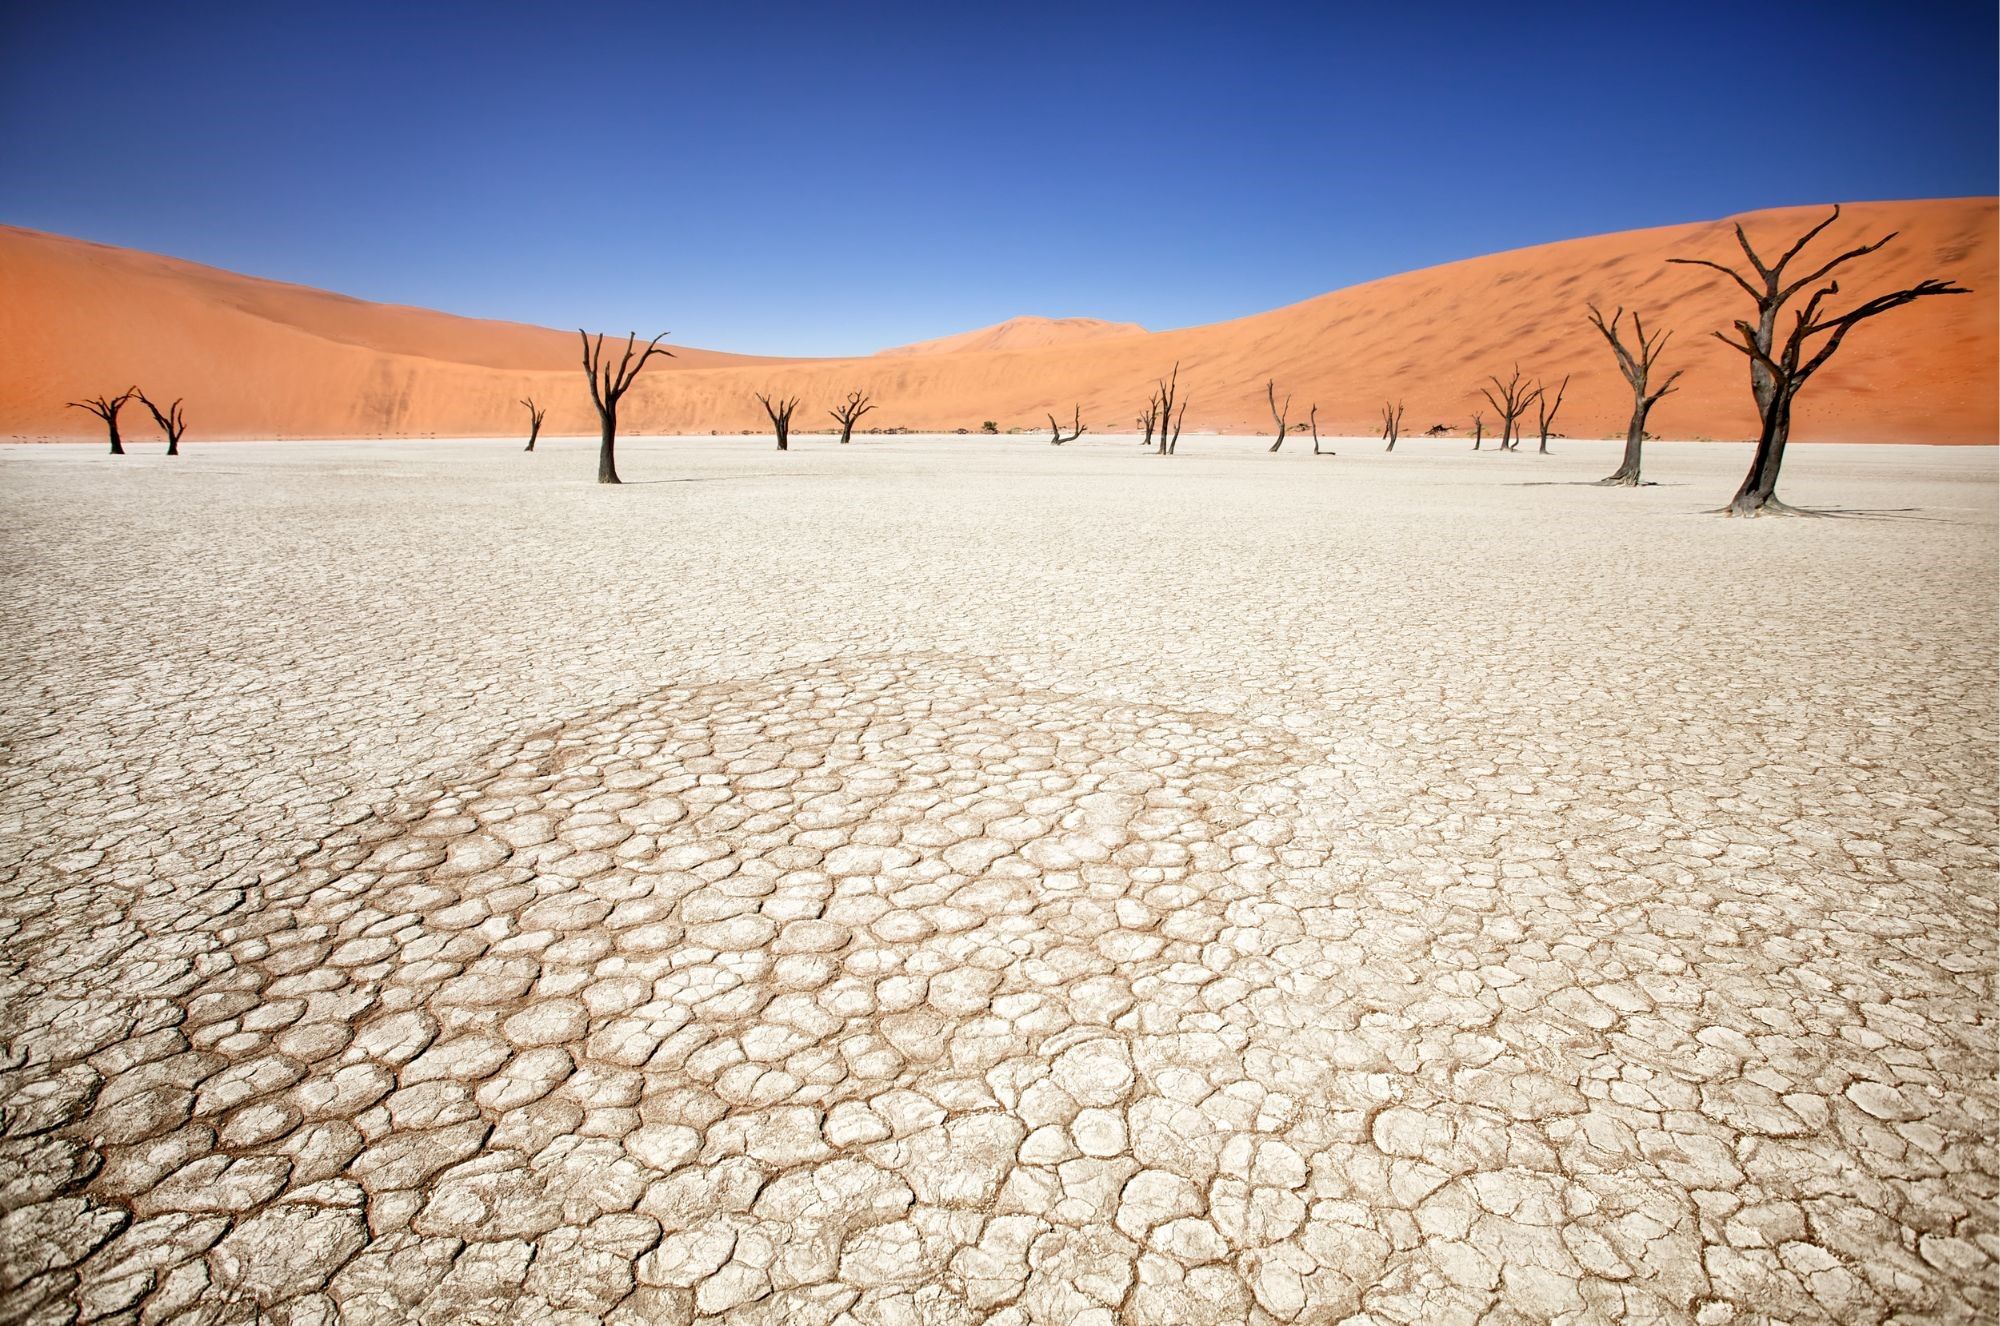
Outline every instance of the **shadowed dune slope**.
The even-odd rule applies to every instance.
[[[1652,430],[1666,437],[1739,439],[1755,433],[1745,361],[1707,335],[1747,312],[1748,299],[1717,272],[1665,264],[1674,255],[1742,262],[1727,220],[1605,235],[1496,254],[1379,280],[1231,322],[1159,333],[1086,319],[1024,319],[861,359],[771,359],[676,347],[677,359],[654,362],[624,405],[628,432],[731,432],[764,426],[755,391],[802,394],[801,427],[831,427],[823,410],[853,388],[869,391],[881,407],[865,421],[880,428],[1046,427],[1043,416],[1079,405],[1093,432],[1130,430],[1153,379],[1178,360],[1191,430],[1269,430],[1263,383],[1275,377],[1297,423],[1316,402],[1323,433],[1373,433],[1385,398],[1404,400],[1406,434],[1440,423],[1468,427],[1485,375],[1520,368],[1550,381],[1572,375],[1557,431],[1576,435],[1622,433],[1631,397],[1601,339],[1583,318],[1586,301],[1638,310],[1676,334],[1661,363],[1686,375],[1652,415]],[[510,434],[524,422],[517,398],[533,393],[549,407],[548,433],[595,431],[572,333],[385,305],[27,230],[0,228],[0,435],[95,436],[97,423],[63,401],[139,383],[157,397],[186,397],[193,441],[226,437]],[[1899,238],[1846,273],[1839,304],[1939,275],[1971,287],[1972,295],[1927,300],[1863,325],[1801,399],[1796,439],[1994,443],[2000,386],[1995,198],[1852,204],[1809,253],[1828,255],[1896,229]],[[1739,218],[1760,248],[1777,252],[1825,209],[1789,207]]]

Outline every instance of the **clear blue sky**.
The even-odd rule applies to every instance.
[[[762,353],[855,353],[1030,313],[1128,318],[1158,329],[1248,314],[1384,274],[1526,244],[1793,203],[1996,193],[1996,17],[1994,1],[1494,4],[1143,5],[741,4],[8,4],[0,7],[0,220],[379,299],[565,327],[672,331],[680,343]]]

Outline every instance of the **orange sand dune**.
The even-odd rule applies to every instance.
[[[1050,318],[1034,316],[1021,316],[991,326],[957,334],[877,351],[880,356],[941,354],[974,351],[1019,350],[1063,345],[1115,336],[1146,335],[1146,329],[1136,323],[1108,321],[1084,317]]]
[[[1263,383],[1274,376],[1299,421],[1316,402],[1323,432],[1373,432],[1382,400],[1402,398],[1411,435],[1434,423],[1467,426],[1487,373],[1572,376],[1558,431],[1577,435],[1622,433],[1631,396],[1603,343],[1584,320],[1585,301],[1637,309],[1677,334],[1662,363],[1687,373],[1651,419],[1661,436],[1743,438],[1755,430],[1744,360],[1706,335],[1746,312],[1747,298],[1714,272],[1664,263],[1672,255],[1741,260],[1726,220],[1547,244],[1387,278],[1232,322],[1159,333],[1129,331],[1022,348],[991,340],[1012,323],[901,353],[840,360],[764,359],[676,347],[679,358],[649,367],[622,414],[627,432],[733,432],[765,424],[755,391],[802,394],[801,421],[830,426],[822,410],[853,388],[869,391],[881,406],[866,422],[884,428],[1045,427],[1044,414],[1079,406],[1093,431],[1130,430],[1153,379],[1178,360],[1191,431],[1269,430]],[[0,227],[0,435],[96,436],[95,422],[62,402],[137,382],[157,397],[185,396],[193,440],[230,437],[509,434],[523,422],[518,397],[532,393],[549,406],[547,432],[590,433],[595,425],[570,333],[369,303],[37,232]],[[1938,275],[1971,287],[1973,295],[1928,300],[1864,325],[1801,399],[1795,438],[1992,444],[2000,433],[2000,314],[1995,198],[1853,204],[1811,251],[1829,253],[1898,229],[1890,247],[1855,265],[1842,290],[1854,299]],[[1794,207],[1742,217],[1754,241],[1775,250],[1825,211]]]

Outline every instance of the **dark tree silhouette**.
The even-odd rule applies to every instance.
[[[1317,429],[1317,403],[1310,408],[1309,419],[1309,424],[1311,435],[1313,439],[1313,452],[1314,456],[1325,455],[1338,455],[1335,451],[1329,448],[1322,451],[1320,436]]]
[[[1158,425],[1158,437],[1157,454],[1164,455],[1174,454],[1180,430],[1174,423],[1176,402],[1178,398],[1178,362],[1176,361],[1168,378],[1159,380],[1156,386],[1152,406],[1157,409]],[[1181,413],[1184,419],[1185,407],[1183,403]],[[1171,439],[1169,435],[1170,425],[1173,429]]]
[[[1752,246],[1740,224],[1735,227],[1736,238],[1755,275],[1755,280],[1720,262],[1696,258],[1673,258],[1670,263],[1711,268],[1732,280],[1753,300],[1756,321],[1736,320],[1737,338],[1720,331],[1713,334],[1750,360],[1751,383],[1760,419],[1759,440],[1750,471],[1726,510],[1731,515],[1794,514],[1798,511],[1775,499],[1775,489],[1789,437],[1792,403],[1805,382],[1837,349],[1850,329],[1862,321],[1927,296],[1970,292],[1935,277],[1869,301],[1840,315],[1822,314],[1818,306],[1827,297],[1838,293],[1837,279],[1815,293],[1799,316],[1783,348],[1775,344],[1778,314],[1791,299],[1847,263],[1876,252],[1893,240],[1898,231],[1835,255],[1802,276],[1788,280],[1785,273],[1805,248],[1841,215],[1837,205],[1828,216],[1802,234],[1775,262],[1766,263]],[[1822,335],[1829,339],[1810,351],[1806,341]]]
[[[655,353],[673,358],[672,353],[657,344],[667,333],[663,332],[653,338],[643,352],[636,352],[636,333],[630,333],[622,359],[614,368],[603,357],[603,334],[599,334],[594,341],[579,328],[583,349],[583,361],[594,405],[600,417],[601,429],[598,475],[599,484],[620,484],[615,462],[615,445],[619,404],[644,366]]]
[[[1273,378],[1267,381],[1267,400],[1276,425],[1276,437],[1268,452],[1273,453],[1279,451],[1287,434],[1287,419],[1291,397],[1289,392],[1282,408],[1275,398],[1275,383]]]
[[[1503,452],[1517,449],[1517,421],[1534,401],[1539,389],[1531,389],[1522,376],[1517,363],[1510,379],[1504,383],[1495,375],[1490,375],[1491,388],[1480,387],[1482,394],[1501,417],[1502,431],[1499,447]]]
[[[1750,355],[1751,385],[1761,421],[1769,413],[1776,395],[1776,382],[1765,362],[1773,356],[1778,313],[1792,298],[1845,263],[1877,251],[1897,236],[1895,231],[1874,242],[1840,253],[1805,275],[1788,281],[1785,272],[1807,245],[1838,219],[1842,211],[1836,204],[1828,216],[1802,234],[1774,263],[1766,264],[1752,246],[1740,222],[1734,227],[1736,239],[1756,276],[1755,281],[1719,262],[1698,258],[1669,258],[1667,263],[1711,268],[1731,279],[1749,295],[1756,306],[1755,349],[1762,354]],[[1773,445],[1780,457],[1788,437],[1789,416],[1780,420],[1780,432]]]
[[[109,397],[99,396],[80,401],[67,402],[67,407],[85,410],[103,420],[108,429],[110,455],[124,455],[118,421],[119,411],[138,393],[135,385],[117,396]]]
[[[167,442],[166,456],[179,456],[180,442],[185,433],[186,425],[181,398],[177,398],[163,411],[142,392],[135,389],[137,399],[145,406],[165,435]]]
[[[524,398],[519,401],[528,410],[530,418],[530,434],[524,451],[534,453],[539,433],[546,411],[531,398]]]
[[[1552,401],[1541,384],[1537,385],[1536,399],[1538,406],[1539,441],[1538,454],[1549,454],[1548,442],[1553,424],[1560,409],[1569,378],[1566,374]]]
[[[1475,429],[1475,441],[1473,450],[1480,451],[1483,440],[1483,429],[1484,425],[1483,414],[1476,412],[1474,417]]]
[[[1675,370],[1657,390],[1649,390],[1650,378],[1660,353],[1672,335],[1671,331],[1658,332],[1650,336],[1644,332],[1640,314],[1633,312],[1633,329],[1637,351],[1636,355],[1623,344],[1617,328],[1625,310],[1618,308],[1608,326],[1595,305],[1588,305],[1588,318],[1605,338],[1634,394],[1633,412],[1629,423],[1624,452],[1619,469],[1599,482],[1607,486],[1637,486],[1641,481],[1642,451],[1647,418],[1656,401],[1671,391],[1682,370]]]
[[[852,432],[858,419],[875,408],[868,397],[861,390],[848,393],[845,403],[829,412],[841,426],[840,444],[845,445],[850,442]]]
[[[1381,436],[1387,439],[1386,451],[1392,452],[1400,435],[1403,412],[1403,406],[1400,401],[1387,403],[1382,407],[1383,426]],[[1440,424],[1434,432],[1443,428]]]
[[[1146,413],[1135,420],[1143,427],[1144,432],[1141,445],[1142,449],[1150,449],[1157,421],[1158,409],[1157,393],[1149,399]]]
[[[1442,423],[1438,423],[1431,426],[1426,430],[1424,436],[1429,437],[1441,437],[1447,435],[1452,431],[1452,427]]]
[[[1178,441],[1182,431],[1188,406],[1188,399],[1181,396],[1173,424],[1171,437],[1167,442],[1166,451],[1168,455],[1177,454]]]
[[[1837,280],[1816,292],[1796,315],[1795,325],[1775,356],[1758,346],[1760,326],[1743,320],[1736,321],[1737,339],[1716,331],[1714,336],[1760,365],[1769,377],[1773,388],[1769,404],[1762,409],[1758,447],[1742,485],[1725,511],[1730,515],[1802,514],[1775,497],[1775,488],[1782,463],[1793,403],[1806,382],[1835,355],[1849,332],[1861,322],[1926,297],[1970,293],[1968,289],[1934,277],[1911,287],[1872,298],[1840,314],[1822,312],[1823,300],[1840,292]],[[1807,344],[1815,337],[1826,337],[1816,348]]]
[[[757,398],[767,413],[776,435],[776,450],[789,451],[789,434],[793,415],[800,402],[799,397],[781,398],[775,401],[761,393],[757,393]]]
[[[1080,423],[1080,404],[1073,409],[1072,430],[1066,437],[1052,412],[1048,415],[1052,429],[1052,445],[1060,446],[1081,436],[1088,429]]]

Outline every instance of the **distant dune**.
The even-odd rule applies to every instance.
[[[1755,431],[1744,360],[1707,335],[1746,313],[1747,298],[1715,272],[1665,264],[1670,255],[1741,260],[1726,220],[1551,243],[1386,278],[1231,322],[1159,333],[1098,320],[1029,318],[857,359],[764,359],[676,346],[677,359],[655,362],[627,400],[622,422],[628,432],[732,432],[764,425],[755,391],[802,394],[801,426],[831,426],[823,408],[854,388],[871,392],[881,407],[865,421],[880,428],[1046,427],[1044,415],[1079,406],[1093,433],[1130,430],[1154,378],[1179,361],[1190,431],[1268,430],[1263,383],[1275,377],[1300,421],[1315,402],[1324,433],[1373,433],[1382,400],[1401,397],[1410,435],[1436,423],[1467,426],[1485,375],[1520,368],[1550,381],[1572,375],[1558,431],[1577,435],[1622,432],[1631,397],[1601,340],[1584,320],[1585,301],[1636,309],[1677,333],[1662,362],[1687,374],[1653,414],[1653,431],[1674,438],[1743,438]],[[205,438],[513,434],[524,422],[517,398],[532,393],[549,406],[548,433],[595,431],[572,333],[379,304],[23,229],[0,227],[0,436],[96,436],[95,421],[62,403],[137,382],[156,396],[187,398],[191,445]],[[1842,292],[1857,298],[1937,275],[1971,286],[1973,295],[1929,300],[1866,324],[1802,397],[1794,438],[1991,444],[2000,432],[2000,264],[1996,264],[1995,198],[1852,204],[1813,249],[1831,253],[1894,229],[1900,237],[1845,275]],[[1826,210],[1794,207],[1741,217],[1755,242],[1777,249]]]
[[[1083,317],[1050,318],[1035,316],[1020,316],[988,327],[878,351],[880,356],[945,354],[966,352],[1036,349],[1110,337],[1148,334],[1145,328],[1135,323],[1107,321]]]

